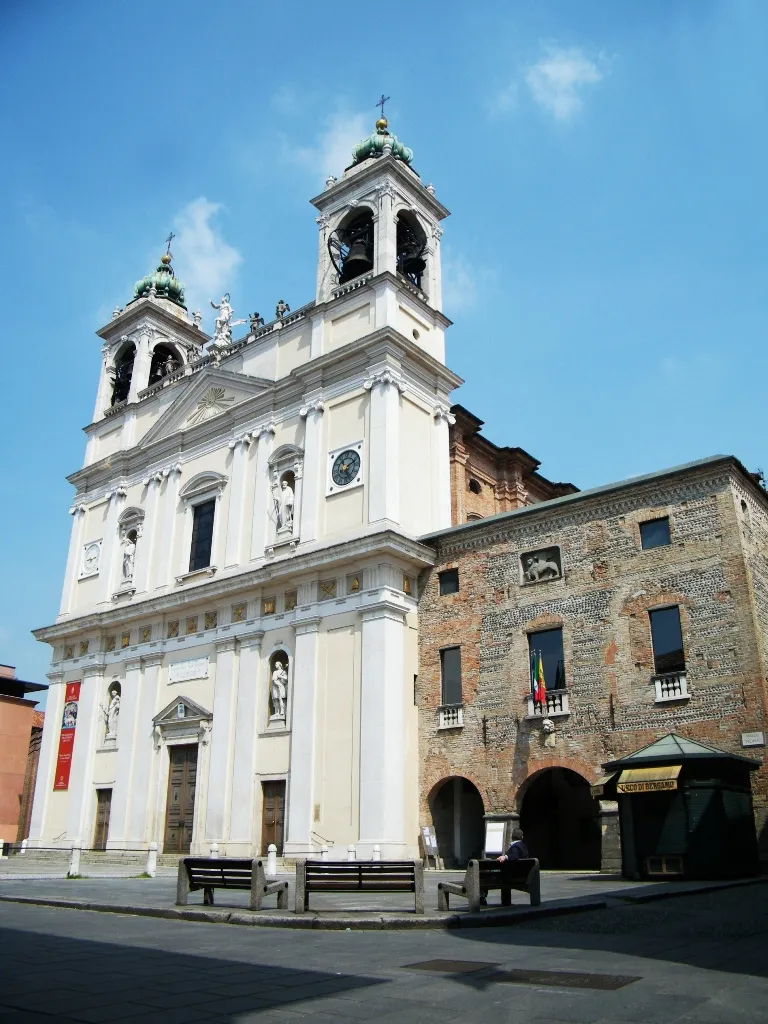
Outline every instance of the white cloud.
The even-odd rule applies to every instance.
[[[453,255],[449,249],[444,246],[442,264],[442,282],[443,306],[449,316],[475,306],[480,298],[494,287],[494,273],[486,267],[472,265],[465,257]]]
[[[339,178],[352,161],[351,153],[353,146],[371,134],[375,118],[362,113],[337,113],[327,119],[321,132],[310,147],[294,147],[289,140],[285,140],[286,154],[289,159],[315,173],[317,178],[324,181],[330,173]]]
[[[175,238],[172,246],[179,276],[185,285],[188,308],[208,308],[209,299],[217,299],[226,291],[231,290],[233,273],[242,261],[242,255],[224,240],[214,222],[216,215],[222,208],[222,204],[214,203],[202,196],[187,204],[174,219]]]
[[[538,104],[559,120],[567,120],[581,108],[583,103],[580,93],[583,87],[596,84],[604,78],[604,72],[601,67],[602,61],[590,59],[581,48],[561,48],[550,44],[544,57],[526,70],[525,80],[532,97]]]

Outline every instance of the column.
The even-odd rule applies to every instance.
[[[102,365],[92,419],[93,422],[103,419],[105,410],[109,408],[111,400],[113,387],[113,382],[107,371],[107,365],[111,361],[109,345],[104,345],[101,350],[102,358]]]
[[[137,402],[139,392],[147,388],[148,384],[149,371],[151,363],[151,355],[149,347],[149,335],[146,331],[142,333],[136,343],[136,351],[128,399],[129,403]]]
[[[396,371],[387,368],[371,374],[363,386],[370,391],[369,464],[367,478],[369,513],[369,522],[385,519],[398,524],[400,520],[400,489],[399,482],[400,464],[400,394],[406,387]]]
[[[95,795],[92,787],[93,765],[98,728],[104,724],[100,704],[104,695],[104,665],[95,665],[84,668],[79,703],[69,785],[69,808],[66,840],[68,844],[80,843],[84,846],[91,846],[93,835],[86,831],[93,822],[93,812],[95,808]]]
[[[137,545],[133,582],[137,592],[142,593],[151,589],[155,582],[153,578],[153,572],[155,565],[155,552],[159,544],[163,543],[159,535],[159,525],[157,521],[158,491],[162,481],[160,474],[153,474],[144,481],[146,489],[146,511],[144,520],[140,528],[140,535]]]
[[[325,403],[317,396],[300,409],[300,416],[305,420],[304,461],[301,519],[301,541],[305,542],[317,539],[319,532],[319,512],[320,496],[324,488],[326,454],[322,436],[322,417]]]
[[[284,849],[286,854],[306,853],[312,850],[311,838],[314,780],[317,675],[320,617],[314,617],[294,622],[295,634],[294,671],[291,716],[290,773],[288,785],[287,836]]]
[[[100,580],[101,602],[110,602],[112,595],[117,588],[117,582],[119,578],[119,553],[118,518],[127,492],[124,487],[118,485],[108,496],[108,507],[105,519],[104,532],[99,566]]]
[[[62,722],[65,687],[63,680],[63,672],[50,672],[47,677],[50,684],[47,696],[46,708],[30,826],[29,845],[45,845],[44,837],[52,840],[53,836],[45,837],[45,825],[48,800],[53,788],[54,776],[58,752],[58,745]]]
[[[156,568],[156,587],[164,587],[171,586],[177,573],[177,567],[174,563],[174,551],[177,521],[179,517],[177,512],[180,477],[183,468],[178,463],[163,472],[166,480],[163,492],[157,503],[158,517],[158,524],[161,528],[162,543],[160,544]]]
[[[111,849],[124,849],[128,844],[127,830],[129,803],[133,787],[132,769],[136,760],[135,738],[142,678],[140,657],[125,662],[125,678],[121,688],[121,696],[116,745],[116,769],[111,801],[109,829],[107,846]]]
[[[224,563],[225,567],[240,565],[241,557],[244,496],[248,449],[251,442],[251,436],[247,434],[230,441],[230,447],[233,452],[229,501],[229,515],[227,527],[226,550]]]
[[[244,848],[237,851],[235,855],[248,856],[254,851],[253,821],[256,746],[258,729],[259,696],[262,685],[260,669],[263,632],[259,631],[239,636],[240,646],[237,691],[237,705],[235,725],[229,844],[242,844]]]
[[[151,779],[154,752],[153,719],[160,709],[157,705],[159,671],[163,660],[162,653],[141,658],[142,676],[132,741],[131,754],[133,758],[131,788],[125,834],[128,846],[143,846],[154,837],[148,835],[148,822]],[[119,734],[118,745],[122,742]]]
[[[73,519],[60,609],[60,614],[64,614],[72,609],[75,603],[75,590],[80,569],[83,549],[83,530],[86,513],[85,506],[77,504],[70,509]]]
[[[451,499],[449,426],[456,422],[447,405],[441,403],[434,410],[434,425],[432,437],[433,495],[432,522],[429,528],[433,530],[451,527]],[[457,519],[459,523],[463,522],[463,508],[461,518]]]
[[[229,637],[222,640],[214,641],[216,649],[216,663],[213,713],[210,750],[210,762],[207,790],[208,794],[205,833],[205,841],[226,843],[228,838],[225,826],[229,819],[228,809],[237,687],[237,673],[236,638]]]
[[[598,815],[601,833],[601,872],[609,874],[620,874],[622,870],[621,838],[618,801],[600,799]]]
[[[367,856],[376,842],[382,846],[382,858],[404,857],[408,845],[404,832],[405,772],[404,667],[404,612],[402,607],[386,600],[363,612],[362,635],[361,720],[360,749],[360,843],[364,845],[363,856]]]
[[[277,425],[271,422],[256,429],[251,436],[257,438],[256,473],[252,514],[251,545],[250,559],[263,558],[269,520],[268,513],[271,501],[269,471],[269,459],[271,455]]]

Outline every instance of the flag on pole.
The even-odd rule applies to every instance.
[[[536,694],[536,684],[537,668],[536,651],[531,648],[530,655],[530,681],[531,693],[535,703],[537,699]]]
[[[534,695],[534,702],[541,705],[543,709],[546,704],[546,687],[541,652],[539,652],[536,667]]]

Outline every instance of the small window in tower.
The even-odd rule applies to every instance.
[[[373,270],[374,264],[374,244],[373,215],[370,210],[365,210],[339,226],[329,237],[328,246],[330,257],[339,275],[339,284],[343,284]]]
[[[160,344],[155,347],[153,352],[148,383],[149,387],[179,368],[180,363],[175,352],[168,346]]]
[[[214,518],[216,503],[215,499],[196,505],[193,510],[193,526],[189,570],[191,572],[210,566],[211,561]]]
[[[427,238],[417,218],[411,213],[404,211],[399,214],[397,219],[396,242],[396,262],[398,272],[417,287],[422,288],[422,279],[426,266],[425,254],[427,247]]]
[[[459,572],[458,568],[454,568],[443,571],[438,574],[439,584],[439,592],[440,596],[444,596],[459,592]]]
[[[114,366],[113,389],[111,405],[127,400],[130,390],[135,357],[135,346],[131,345],[123,351],[116,361]]]
[[[640,523],[641,544],[643,549],[648,549],[671,544],[669,517],[664,517],[646,521]]]
[[[481,493],[482,489],[480,482],[477,479],[473,478],[469,480],[469,490],[473,493],[478,495]]]

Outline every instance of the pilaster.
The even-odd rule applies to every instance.
[[[113,787],[110,811],[109,831],[107,845],[108,849],[121,849],[126,847],[128,838],[127,831],[129,808],[133,788],[132,767],[141,757],[141,753],[137,758],[136,741],[136,730],[142,680],[142,663],[140,658],[125,661],[125,677],[121,687],[120,711],[118,721],[115,782]]]
[[[156,756],[153,740],[153,719],[158,709],[158,687],[160,667],[163,661],[162,653],[141,657],[142,674],[132,749],[133,756],[131,788],[126,831],[127,845],[143,847],[148,840],[149,823],[148,819],[153,761]]]
[[[433,476],[432,485],[433,519],[432,529],[443,529],[451,526],[451,482],[450,478],[451,468],[449,434],[449,427],[455,422],[455,418],[447,405],[440,403],[435,407],[433,415],[434,425],[432,436],[432,456]]]
[[[406,385],[397,371],[388,367],[372,373],[364,383],[364,388],[370,392],[368,497],[370,522],[386,519],[394,523],[400,522],[400,395],[405,391]]]
[[[80,693],[69,784],[69,802],[66,841],[71,845],[78,843],[89,847],[93,837],[86,832],[92,823],[95,800],[92,788],[93,765],[97,730],[102,720],[99,702],[103,689],[104,664],[84,667]]]
[[[285,854],[297,854],[311,852],[313,848],[311,840],[314,779],[317,677],[320,617],[313,617],[294,621],[295,637],[294,668],[291,721],[290,766]]]
[[[257,442],[256,465],[256,476],[254,494],[250,558],[255,559],[263,558],[267,534],[268,516],[270,501],[270,476],[269,461],[272,451],[276,429],[274,421],[269,422],[256,428],[251,435]]]
[[[306,400],[306,404],[300,410],[300,417],[305,420],[304,458],[301,518],[301,540],[305,542],[317,539],[319,532],[319,504],[325,466],[322,419],[324,410],[324,402],[318,394]]]
[[[259,699],[263,685],[261,675],[261,645],[264,634],[261,630],[239,636],[240,645],[237,690],[237,706],[235,726],[229,840],[230,844],[242,844],[247,848],[237,852],[245,856],[259,852],[253,845],[259,842],[253,831],[253,819]]]
[[[69,510],[73,518],[68,556],[66,566],[60,613],[63,614],[71,610],[75,604],[75,593],[82,556],[83,548],[83,530],[86,513],[85,505],[77,503]]]
[[[48,804],[53,787],[58,749],[58,744],[62,723],[65,689],[62,671],[48,673],[49,687],[47,694],[46,708],[30,826],[29,845],[46,845],[45,840],[49,841],[54,837],[45,835]]]
[[[119,546],[118,525],[118,519],[128,491],[122,484],[119,484],[107,494],[108,507],[105,521],[99,569],[101,597],[101,602],[109,602],[118,585],[118,552]]]
[[[227,843],[228,837],[229,807],[233,749],[233,740],[236,706],[238,659],[236,637],[214,640],[216,652],[215,682],[211,742],[205,834],[206,842]]]
[[[247,459],[248,449],[251,443],[251,434],[245,434],[230,440],[229,447],[233,453],[232,460],[231,483],[229,499],[229,515],[227,529],[225,558],[224,567],[237,566],[241,561],[245,481],[248,462]]]
[[[172,586],[175,576],[175,567],[173,563],[175,547],[177,519],[182,518],[177,515],[179,496],[179,486],[182,467],[180,463],[176,463],[162,472],[166,483],[158,498],[158,525],[161,525],[161,541],[158,554],[157,565],[156,586]]]

